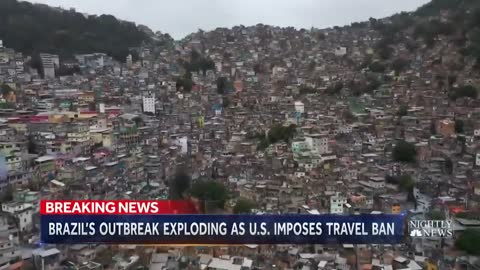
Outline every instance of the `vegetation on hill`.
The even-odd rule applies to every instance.
[[[424,16],[433,16],[438,15],[439,12],[443,10],[449,10],[462,9],[472,7],[476,7],[480,6],[477,0],[432,0],[432,1],[419,8],[416,12],[417,15]]]
[[[191,179],[190,175],[187,174],[185,168],[178,168],[175,175],[174,176],[169,182],[169,195],[170,199],[183,199],[185,194],[184,194],[188,189],[189,188],[191,183]]]
[[[416,158],[416,150],[415,145],[412,144],[408,142],[401,140],[395,146],[393,150],[393,157],[395,161],[404,162],[415,162]]]
[[[233,89],[233,84],[228,78],[224,77],[219,77],[217,80],[217,92],[220,94],[226,94],[229,90]]]
[[[183,90],[181,91],[189,93],[192,89],[194,84],[192,78],[192,74],[189,72],[188,72],[182,77],[177,78],[176,83],[176,87],[177,91]]]
[[[461,119],[456,119],[455,122],[455,132],[458,133],[463,133],[464,131],[465,122]]]
[[[480,212],[478,211],[474,211],[470,212],[461,212],[457,214],[456,215],[457,218],[472,219],[476,220],[480,220]]]
[[[441,211],[437,210],[432,210],[427,213],[426,212],[426,217],[431,220],[445,220],[445,213]]]
[[[472,255],[480,255],[480,249],[478,248],[478,244],[480,241],[480,230],[470,229],[466,229],[465,231],[461,233],[460,237],[457,238],[456,243],[456,247]]]
[[[409,175],[393,176],[387,175],[385,178],[386,182],[390,184],[398,185],[399,189],[402,191],[408,191],[412,189],[414,187],[415,183],[412,177]]]
[[[372,74],[367,74],[366,78],[363,80],[356,81],[352,80],[348,82],[347,81],[347,86],[350,90],[352,95],[356,96],[360,96],[364,94],[372,94],[374,90],[376,90],[382,85],[382,81],[376,75]]]
[[[452,91],[450,91],[449,95],[450,99],[455,100],[459,98],[466,97],[473,98],[471,99],[476,99],[478,95],[478,91],[477,90],[474,86],[468,85],[457,88],[453,88]]]
[[[301,85],[299,88],[299,93],[302,95],[310,94],[314,94],[318,92],[317,91],[315,88],[305,85]]]
[[[344,88],[344,86],[343,82],[336,82],[336,83],[331,85],[327,88],[326,93],[330,95],[334,95],[339,94],[342,89]]]
[[[408,106],[404,104],[402,104],[399,108],[399,109],[397,113],[398,116],[402,117],[408,115]]]
[[[248,199],[244,198],[239,198],[233,208],[233,213],[236,214],[247,214],[251,213],[252,209],[255,207],[255,203],[252,201]]]
[[[9,85],[5,84],[1,84],[0,87],[0,91],[3,98],[4,96],[4,98],[8,96],[11,92],[15,92],[14,91]]]
[[[181,63],[185,68],[188,72],[198,72],[202,71],[205,76],[207,70],[214,70],[215,68],[215,63],[209,58],[204,56],[197,52],[197,51],[193,50],[191,53],[190,57],[190,61],[186,61]]]
[[[258,147],[260,149],[265,149],[272,144],[274,144],[278,142],[283,141],[287,143],[293,138],[296,133],[296,125],[291,124],[293,125],[286,126],[280,125],[275,125],[268,131],[268,135],[262,134],[258,134],[257,136],[260,140]]]
[[[184,75],[176,79],[176,85],[177,91],[182,90],[189,93],[194,85],[192,78],[192,72],[202,72],[204,76],[207,70],[214,70],[215,66],[214,62],[209,58],[202,55],[195,50],[191,52],[189,61],[180,60],[180,64],[184,67],[186,71]]]
[[[134,23],[117,20],[114,16],[109,15],[93,16],[85,16],[78,12],[57,9],[43,5],[26,2],[18,2],[14,0],[1,0],[0,5],[0,37],[4,42],[5,46],[30,55],[39,52],[45,52],[57,54],[68,58],[77,53],[103,52],[123,62],[129,53],[129,47],[135,47],[150,39],[146,33],[138,29]]]
[[[403,12],[390,17],[388,23],[383,21],[371,18],[369,22],[371,27],[380,33],[382,37],[378,42],[375,50],[380,59],[386,60],[390,59],[394,52],[393,46],[403,43],[408,50],[412,52],[422,47],[422,43],[428,48],[433,47],[441,37],[446,37],[457,45],[457,50],[465,56],[473,57],[477,62],[477,66],[480,66],[480,1],[474,0],[433,0],[416,11],[411,13]],[[404,66],[404,63],[398,62],[399,66]]]
[[[229,193],[226,187],[222,183],[212,180],[201,180],[195,182],[192,186],[190,190],[190,194],[194,197],[202,201],[205,206],[213,208],[222,209],[224,208],[225,203],[229,197]]]

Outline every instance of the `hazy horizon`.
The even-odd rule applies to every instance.
[[[120,19],[126,20],[145,25],[153,30],[168,33],[177,40],[182,38],[200,29],[207,31],[220,27],[226,27],[230,28],[237,25],[251,26],[259,23],[284,27],[289,26],[308,29],[312,27],[321,28],[326,28],[334,26],[342,26],[359,21],[364,21],[371,17],[378,18],[386,17],[402,11],[413,11],[430,0],[405,0],[401,2],[396,2],[377,0],[297,0],[293,2],[289,0],[192,0],[163,1],[149,0],[116,0],[111,4],[96,0],[32,0],[31,2],[46,4],[67,9],[74,8],[79,12],[99,15],[104,14],[110,14]]]

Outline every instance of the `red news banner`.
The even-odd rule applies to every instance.
[[[40,206],[40,211],[41,215],[128,215],[163,214],[194,214],[199,213],[197,205],[190,201],[159,201],[147,200],[143,201],[123,200],[115,200],[111,201],[105,200],[42,200]]]

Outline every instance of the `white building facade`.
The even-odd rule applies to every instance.
[[[151,93],[148,93],[142,97],[143,108],[143,112],[155,113],[156,112],[155,103],[155,94]]]
[[[346,203],[347,205],[347,198],[338,193],[337,194],[330,197],[330,213],[333,214],[343,214],[344,212],[344,207]]]

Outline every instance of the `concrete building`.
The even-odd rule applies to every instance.
[[[304,113],[305,109],[304,103],[300,101],[296,101],[294,105],[295,107],[295,111],[300,113]]]
[[[339,193],[336,193],[336,194],[330,197],[330,213],[333,214],[343,214],[344,212],[344,205],[347,204],[347,197],[343,196]]]
[[[126,64],[128,67],[132,66],[133,62],[133,58],[131,54],[129,54],[126,58]]]
[[[2,211],[5,212],[12,214],[14,217],[18,219],[19,223],[19,228],[21,231],[25,231],[30,229],[32,225],[32,222],[33,208],[32,204],[27,203],[9,202],[11,203],[6,203],[2,204]]]
[[[325,154],[330,152],[328,141],[328,136],[323,134],[308,134],[310,135],[305,135],[305,140],[309,146],[312,152],[321,155],[321,154]]]
[[[347,54],[347,49],[348,48],[339,46],[335,48],[335,52],[334,52],[336,56],[343,56]]]
[[[44,270],[51,270],[56,269],[59,267],[61,259],[61,254],[60,252],[57,248],[45,249],[40,248],[35,250],[32,253],[33,263],[35,267],[35,269]]]
[[[41,53],[40,56],[44,73],[44,77],[47,79],[50,79],[55,78],[55,68],[54,55],[43,53]]]
[[[188,140],[187,136],[175,136],[175,134],[172,138],[175,145],[176,145],[179,147],[182,154],[187,154],[188,150]]]
[[[155,113],[156,112],[155,103],[155,94],[154,94],[150,92],[146,93],[142,96],[143,112]]]

